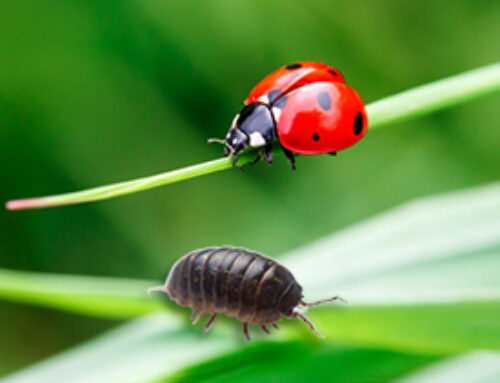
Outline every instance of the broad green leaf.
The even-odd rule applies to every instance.
[[[397,380],[397,383],[453,383],[457,382],[478,383],[496,383],[500,381],[500,353],[486,352],[473,352],[461,356],[453,357],[425,367],[415,372],[404,378]]]
[[[304,287],[306,298],[314,299],[339,293],[355,305],[435,303],[444,303],[477,300],[500,300],[500,278],[497,272],[500,266],[500,183],[488,186],[421,199],[410,203],[290,253],[284,261]]]
[[[314,341],[311,347],[346,343],[433,355],[479,349],[500,350],[500,327],[496,318],[500,316],[499,279],[497,275],[500,244],[500,184],[496,184],[472,190],[424,199],[414,202],[313,244],[282,258],[282,262],[293,270],[304,289],[306,301],[341,293],[352,305],[310,309],[307,314],[326,335],[325,341],[317,340],[302,323],[287,321],[281,333],[274,333],[269,341],[281,343],[297,339]],[[26,375],[18,375],[19,383],[39,373],[49,381],[66,370],[71,371],[79,363],[87,359],[78,353],[90,346],[89,355],[98,355],[101,351],[109,355],[106,365],[98,364],[91,368],[93,360],[87,363],[90,377],[85,374],[81,378],[91,382],[95,376],[104,376],[110,381],[123,378],[124,374],[138,381],[180,373],[178,369],[190,367],[218,356],[229,355],[241,346],[242,335],[229,333],[222,320],[213,334],[203,337],[199,328],[187,327],[166,313],[141,320],[113,333],[107,339],[113,344],[127,338],[128,327],[139,329],[139,335],[132,340],[134,345],[121,353],[108,352],[106,338],[85,347],[27,370]],[[159,348],[165,347],[160,359],[173,358],[175,365],[166,363],[159,367],[153,362],[145,367],[144,359],[157,360],[149,354],[155,350],[150,344],[152,337]],[[149,321],[168,324],[168,331],[159,326],[159,332],[167,331],[166,339],[155,335],[140,336],[142,327],[155,328]],[[180,351],[183,346],[193,350],[182,357]],[[108,368],[108,364],[125,366],[123,370]],[[74,302],[78,294],[68,295]]]
[[[250,344],[230,332],[218,329],[206,336],[181,328],[183,324],[164,315],[158,314],[139,319],[126,325],[59,357],[52,358],[31,368],[1,380],[5,383],[70,381],[74,383],[83,382],[114,382],[125,383],[155,381],[159,382],[184,381],[250,382],[273,377],[279,381],[303,381],[304,377],[316,378],[335,375],[337,382],[348,381],[354,376],[363,377],[365,382],[385,380],[403,374],[436,358],[387,352],[366,351],[328,345],[323,343],[308,343],[295,341],[279,342],[257,342]],[[205,362],[198,367],[187,368],[201,362]]]
[[[214,357],[238,347],[234,336],[201,337],[201,334],[186,329],[181,322],[165,315],[158,314],[139,319],[123,326],[82,346],[39,364],[18,374],[5,378],[2,382],[86,382],[118,382],[122,383],[133,382],[145,382],[163,374],[167,371],[174,371],[206,359],[208,354]]]
[[[350,382],[357,381],[366,383],[373,382],[387,382],[425,365],[438,359],[437,357],[417,355],[384,350],[366,349],[360,349],[336,345],[295,341],[287,342],[261,343],[239,350],[227,356],[215,359],[158,380],[158,382],[252,382],[269,381],[293,383],[291,382],[320,381]]]
[[[138,316],[163,307],[156,301],[147,298],[146,289],[152,286],[152,282],[128,279],[91,277],[47,274],[24,272],[0,269],[0,297],[6,300],[26,303],[88,315],[113,318],[126,318]]]

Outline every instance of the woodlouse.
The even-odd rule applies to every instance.
[[[263,255],[243,248],[229,247],[210,247],[193,251],[179,259],[174,265],[167,278],[165,285],[152,288],[148,291],[165,291],[178,305],[190,307],[193,311],[192,318],[194,325],[204,314],[212,314],[204,327],[204,334],[212,327],[218,313],[223,313],[229,317],[235,317],[243,323],[244,336],[250,341],[248,324],[260,325],[263,331],[270,333],[265,325],[271,325],[278,329],[276,322],[284,317],[297,318],[305,322],[317,336],[323,337],[314,326],[299,310],[299,306],[309,307],[332,301],[343,299],[338,296],[306,304],[302,299],[302,288],[289,270],[276,261]]]

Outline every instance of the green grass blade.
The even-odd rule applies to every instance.
[[[367,105],[367,110],[370,129],[377,128],[393,122],[405,120],[429,113],[497,91],[500,87],[500,64],[494,64],[441,80],[395,95]],[[10,210],[17,210],[54,207],[103,200],[125,195],[213,173],[232,168],[230,163],[226,158],[222,158],[151,176],[94,188],[82,191],[52,196],[8,201],[6,207]],[[249,153],[242,156],[237,164],[244,165],[250,162],[255,157],[255,153]]]
[[[367,105],[367,112],[369,116],[370,129],[377,128],[390,123],[406,120],[430,113],[482,96],[492,93],[498,90],[500,86],[500,64],[497,63],[421,86],[409,90]]]
[[[0,298],[5,300],[52,308],[87,315],[119,319],[135,317],[164,307],[157,301],[147,298],[146,290],[155,283],[152,282],[128,279],[90,277],[48,274],[15,271],[0,269]]]

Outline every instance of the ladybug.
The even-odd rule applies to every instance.
[[[225,139],[210,139],[209,142],[217,142],[225,145],[224,156],[232,156],[232,164],[236,165],[239,153],[248,148],[262,148],[254,163],[263,157],[268,163],[272,163],[272,144],[275,139],[279,140],[282,149],[293,169],[295,169],[294,153],[308,155],[323,154],[327,153],[332,155],[357,143],[364,135],[367,129],[367,117],[364,104],[357,92],[346,84],[341,73],[328,65],[316,62],[298,62],[283,67],[270,74],[254,87],[244,102],[245,106],[235,117]]]

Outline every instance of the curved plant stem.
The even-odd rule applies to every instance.
[[[500,89],[500,62],[457,75],[409,90],[372,103],[366,106],[370,129],[378,128],[393,122],[402,121],[432,112],[491,93]],[[151,176],[75,192],[53,196],[15,200],[7,202],[6,206],[8,210],[18,210],[50,207],[83,203],[107,199],[185,180],[220,171],[232,168],[230,161],[226,158],[222,158]],[[238,165],[246,165],[255,158],[256,152],[250,152],[241,156]]]

